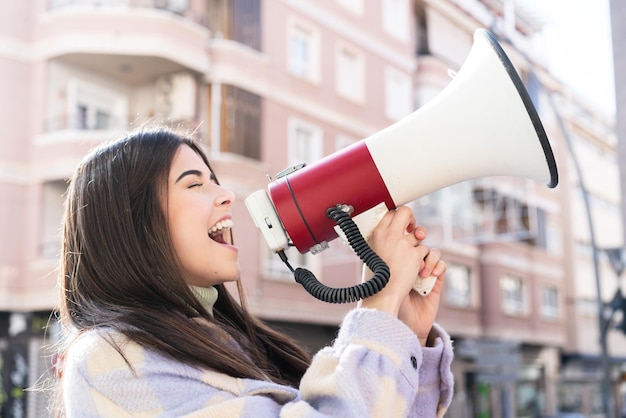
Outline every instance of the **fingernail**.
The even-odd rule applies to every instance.
[[[440,276],[445,271],[444,266],[446,265],[442,265],[441,262],[437,264],[437,266],[433,269],[432,274],[432,275],[436,276]]]

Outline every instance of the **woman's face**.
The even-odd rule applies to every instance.
[[[240,270],[238,259],[238,248],[230,243],[230,230],[232,226],[231,213],[231,206],[234,200],[233,193],[216,184],[214,176],[200,156],[187,145],[181,145],[172,162],[168,177],[168,189],[164,209],[176,255],[180,262],[188,284],[205,287],[228,281],[239,280]]]

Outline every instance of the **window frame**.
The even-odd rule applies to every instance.
[[[500,289],[502,297],[501,309],[506,314],[514,316],[523,316],[526,312],[526,287],[522,278],[509,274],[505,274],[500,279]],[[511,289],[515,286],[518,289]],[[520,296],[515,297],[516,293]],[[509,289],[506,287],[512,287]]]
[[[288,157],[288,162],[287,166],[303,163],[309,164],[319,160],[323,157],[324,152],[323,148],[324,144],[323,129],[318,125],[293,117],[289,119],[288,124],[287,146],[288,150],[287,159]],[[297,144],[298,136],[298,131],[310,131],[313,148],[311,155],[305,155],[303,159],[300,156],[300,144]]]
[[[555,320],[559,319],[560,315],[560,309],[559,292],[557,286],[546,286],[541,286],[541,293],[540,298],[541,304],[540,308],[541,318],[549,320]],[[551,291],[551,294],[548,294],[548,291]]]
[[[456,263],[448,263],[446,274],[446,302],[449,306],[459,308],[468,308],[472,306],[472,272],[470,266]],[[456,292],[461,289],[459,285],[461,278],[465,283],[467,292]]]
[[[409,27],[410,5],[409,0],[383,0],[382,5],[382,26],[385,32],[397,39],[401,41],[409,41]]]
[[[83,80],[73,78],[68,81],[67,90],[68,94],[67,105],[67,112],[69,119],[66,126],[70,129],[75,130],[103,130],[126,129],[127,123],[124,117],[127,115],[128,101],[127,97],[123,94]],[[107,126],[99,126],[97,114],[106,114],[108,122]]]
[[[359,49],[344,42],[338,42],[335,47],[335,90],[338,95],[344,99],[360,104],[365,103],[366,94],[365,83],[366,75],[365,54]],[[351,89],[346,89],[346,77],[353,85]],[[352,69],[346,67],[349,63],[351,57],[354,68]],[[353,74],[348,74],[344,72],[349,72],[353,69]]]
[[[320,32],[312,25],[292,17],[288,19],[287,25],[286,66],[288,73],[298,78],[312,83],[317,84],[321,81],[321,71],[320,67],[321,63],[320,52]],[[293,53],[294,41],[301,39],[307,46],[306,59],[302,60]]]
[[[385,67],[384,79],[385,116],[393,121],[399,120],[408,115],[414,111],[413,88],[413,82],[411,76],[407,73],[390,66]]]
[[[262,141],[263,113],[263,97],[234,85],[226,84],[221,86],[222,101],[221,106],[220,152],[234,154],[257,161],[261,161],[263,157]],[[254,136],[254,144],[249,140]],[[240,123],[241,119],[247,123]],[[253,121],[257,126],[252,126]]]

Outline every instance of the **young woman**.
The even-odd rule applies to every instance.
[[[161,417],[397,417],[404,416],[433,417],[442,415],[452,399],[451,346],[449,336],[434,323],[445,265],[438,252],[422,245],[426,230],[417,226],[408,207],[388,212],[372,235],[370,245],[390,266],[391,280],[381,292],[360,302],[358,307],[346,315],[334,344],[323,349],[312,358],[289,339],[269,328],[246,312],[239,285],[240,305],[224,287],[224,282],[239,281],[238,249],[231,239],[233,193],[219,185],[202,149],[190,139],[162,129],[139,131],[91,152],[78,167],[69,185],[64,220],[60,283],[61,296],[60,315],[65,331],[60,379],[62,397],[60,413],[70,417],[122,416]],[[433,291],[426,299],[410,291],[417,275],[440,277]]]

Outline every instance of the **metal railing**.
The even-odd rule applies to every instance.
[[[158,117],[142,117],[135,114],[124,118],[116,117],[109,117],[105,123],[94,121],[86,121],[78,115],[62,115],[50,118],[44,121],[43,132],[48,133],[62,131],[83,131],[87,132],[100,131],[126,131],[141,127],[158,126],[169,127],[176,130],[186,132],[196,132],[201,125],[200,121],[196,119],[174,120],[166,116]]]
[[[73,7],[76,8],[108,9],[107,10],[123,8],[141,8],[162,10],[182,17],[190,20],[201,25],[206,26],[206,16],[204,11],[198,10],[191,7],[188,0],[48,0],[47,11]]]

